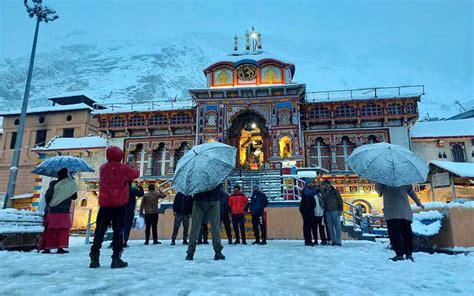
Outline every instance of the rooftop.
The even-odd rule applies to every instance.
[[[430,164],[438,167],[450,172],[460,177],[470,178],[474,178],[474,163],[463,163],[459,162],[443,161],[434,160],[430,162]]]
[[[80,104],[62,105],[48,106],[40,107],[28,108],[27,110],[27,114],[43,113],[50,112],[70,111],[75,110],[93,110],[92,107],[88,106],[89,105],[82,103],[78,103]],[[9,111],[1,113],[0,112],[0,116],[8,116],[19,115],[21,114],[21,110],[16,110],[14,111]]]
[[[101,104],[105,109],[98,110],[94,110],[93,114],[109,114],[124,113],[143,112],[162,111],[179,110],[192,109],[194,106],[192,99],[188,98],[183,99],[177,99],[163,100],[149,101],[137,103],[133,103],[129,102],[125,103],[113,103]]]
[[[65,138],[59,137],[51,139],[44,147],[36,147],[32,150],[39,152],[44,151],[73,150],[101,148],[105,148],[107,145],[107,139],[100,136],[88,136],[90,137],[70,138]]]
[[[474,118],[469,118],[467,119],[450,120],[436,121],[420,121],[415,124],[411,131],[411,138],[436,138],[459,137],[470,137],[474,136]]]

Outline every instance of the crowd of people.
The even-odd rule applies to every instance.
[[[214,260],[223,260],[221,237],[221,223],[223,224],[229,244],[247,244],[245,228],[245,215],[250,211],[255,239],[253,245],[267,245],[267,233],[265,217],[265,209],[268,205],[268,198],[258,187],[254,185],[250,199],[242,192],[239,185],[235,185],[230,195],[225,192],[224,187],[221,183],[215,188],[189,197],[178,191],[173,202],[174,224],[170,245],[175,245],[181,224],[183,228],[183,244],[188,246],[185,260],[193,260],[197,244],[209,244],[207,223],[210,223],[213,248],[215,252]],[[123,248],[127,246],[134,219],[137,198],[141,197],[140,214],[145,220],[145,245],[149,245],[150,235],[153,239],[153,244],[162,244],[158,239],[158,202],[166,196],[151,183],[146,194],[141,185],[132,183],[139,177],[139,170],[132,165],[122,163],[123,151],[115,146],[109,146],[106,151],[107,162],[100,167],[99,180],[100,189],[99,198],[99,209],[96,220],[96,227],[90,253],[90,268],[98,268],[100,264],[100,252],[106,231],[111,226],[113,231],[111,268],[123,268],[129,264],[121,259]],[[318,183],[311,179],[307,179],[303,190],[299,208],[303,221],[303,229],[304,245],[309,246],[325,245],[341,246],[341,216],[343,212],[343,201],[338,190],[332,186],[329,180]],[[45,229],[40,241],[38,249],[44,253],[51,253],[51,249],[57,249],[57,253],[67,253],[68,242],[71,225],[69,212],[72,200],[77,198],[77,185],[65,168],[58,172],[58,179],[51,182],[45,196],[47,206],[44,221]],[[396,254],[392,261],[408,259],[413,261],[411,223],[413,215],[407,197],[410,196],[419,206],[423,207],[411,186],[393,187],[377,184],[376,190],[384,199],[384,210],[391,245]]]

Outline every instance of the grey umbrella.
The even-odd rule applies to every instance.
[[[422,183],[426,181],[429,169],[427,165],[424,161],[404,146],[389,144],[385,143],[370,144],[364,145],[357,148],[353,151],[347,161],[349,165],[359,176],[375,182],[395,187],[418,183]]]
[[[66,167],[71,175],[78,172],[94,172],[94,169],[86,162],[82,159],[78,157],[68,156],[56,156],[45,160],[35,168],[32,172],[33,173],[46,176],[53,177],[57,177],[58,171]]]
[[[195,146],[180,159],[175,170],[173,181],[173,187],[180,191],[186,195],[193,195],[200,192],[204,192],[213,189],[222,182],[235,167],[237,148],[217,142],[211,142]]]

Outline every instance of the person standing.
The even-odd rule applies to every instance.
[[[326,208],[326,212],[325,212],[328,230],[331,241],[333,246],[342,246],[342,241],[341,236],[342,228],[340,218],[343,212],[343,201],[340,194],[338,190],[332,186],[329,180],[324,180],[323,185],[324,187],[322,191]]]
[[[91,262],[89,268],[98,268],[100,264],[99,260],[100,252],[105,233],[112,222],[113,234],[113,250],[111,268],[122,268],[129,265],[121,259],[121,254],[123,249],[124,221],[127,206],[129,199],[129,182],[139,177],[139,170],[130,165],[121,163],[124,155],[121,149],[116,146],[109,146],[106,151],[107,162],[100,167],[99,172],[99,184],[100,188],[99,195],[99,209],[96,220],[96,229],[94,234],[94,238],[90,253]]]
[[[140,214],[144,215],[145,225],[145,245],[149,245],[150,231],[150,227],[152,230],[153,244],[162,244],[158,240],[158,235],[157,228],[159,216],[158,213],[158,207],[159,199],[162,199],[166,197],[164,193],[159,190],[155,191],[156,188],[154,184],[150,184],[148,187],[148,192],[144,196],[141,202],[140,209]]]
[[[173,201],[174,223],[171,245],[175,245],[175,241],[177,237],[179,229],[181,224],[183,225],[183,244],[186,245],[188,244],[189,222],[190,216],[192,212],[192,197],[187,196],[180,192],[175,195],[174,203]]]
[[[144,196],[144,192],[143,187],[139,184],[138,183],[135,187],[132,182],[130,182],[129,187],[129,200],[126,212],[124,226],[124,248],[128,247],[128,242],[133,222],[135,216],[136,202],[137,197],[142,197]]]
[[[235,184],[234,188],[234,192],[230,195],[229,200],[229,205],[232,216],[232,221],[236,239],[234,244],[240,244],[240,238],[242,238],[242,244],[246,244],[245,225],[245,208],[248,203],[248,199],[246,195],[240,191],[240,186]],[[238,232],[240,227],[240,233]]]
[[[72,226],[70,214],[71,202],[77,198],[77,194],[78,188],[76,183],[72,178],[68,177],[68,170],[64,168],[58,171],[58,179],[50,182],[49,187],[45,194],[46,204],[44,222],[44,230],[40,238],[38,246],[38,252],[41,251],[46,254],[51,253],[51,249],[57,249],[57,254],[64,254],[69,252],[64,249],[69,247],[69,238],[71,226]]]
[[[222,252],[223,247],[221,243],[220,224],[220,216],[219,197],[222,185],[219,185],[215,188],[205,192],[195,194],[193,198],[192,221],[188,247],[187,251],[186,260],[193,260],[196,247],[196,242],[198,238],[203,221],[204,216],[207,215],[209,219],[211,226],[212,245],[215,253],[214,260],[222,260],[226,259]]]
[[[315,200],[314,217],[314,224],[315,222],[314,229],[315,232],[314,237],[314,245],[318,245],[318,229],[319,231],[319,235],[321,239],[321,245],[327,245],[326,232],[323,222],[324,217],[325,207],[324,199],[319,188],[315,188],[316,190]]]
[[[383,212],[387,225],[390,243],[397,256],[391,258],[392,261],[409,260],[414,261],[412,254],[413,244],[413,237],[411,225],[413,218],[413,213],[407,197],[408,195],[415,203],[422,208],[424,208],[424,206],[418,198],[411,185],[407,185],[398,187],[393,187],[377,183],[375,189],[378,194],[383,197]]]
[[[253,229],[256,240],[252,244],[266,245],[267,244],[266,240],[267,238],[266,223],[264,215],[264,211],[268,204],[268,199],[266,195],[260,190],[258,186],[254,186],[252,195],[250,199],[250,203],[249,205],[252,218]],[[261,237],[259,236],[261,231]]]
[[[221,223],[223,223],[228,241],[229,244],[232,244],[232,238],[230,215],[229,217],[230,212],[228,200],[229,200],[229,195],[225,192],[223,188],[222,189],[220,193],[220,213]]]
[[[313,237],[315,234],[314,212],[316,204],[315,199],[316,191],[313,184],[311,179],[305,179],[305,186],[303,190],[299,210],[302,216],[303,222],[303,234],[305,246],[313,246]]]
[[[200,231],[198,238],[197,244],[209,244],[208,239],[209,230],[208,227],[209,221],[209,217],[206,215],[204,215],[203,218]]]

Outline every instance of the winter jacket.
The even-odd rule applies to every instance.
[[[144,192],[142,186],[132,187],[130,183],[129,192],[129,196],[128,209],[131,210],[135,210],[136,206],[136,201],[137,197],[142,197],[144,196]]]
[[[236,193],[232,193],[229,198],[229,204],[230,210],[233,215],[242,214],[246,213],[245,212],[245,208],[248,203],[248,199],[245,194],[244,194],[240,191]]]
[[[165,194],[160,191],[150,191],[146,193],[142,199],[140,207],[140,213],[143,214],[157,214],[158,212],[158,205],[159,199],[162,199],[166,197]]]
[[[193,199],[197,201],[219,201],[220,199],[220,193],[222,190],[222,185],[219,185],[213,189],[210,190],[205,192],[198,193],[193,196]]]
[[[324,216],[325,206],[324,198],[320,192],[318,192],[315,196],[315,203],[314,216],[319,217],[320,217]]]
[[[264,210],[268,205],[268,199],[266,195],[262,192],[258,191],[253,193],[251,197],[249,207],[250,207],[250,211],[252,215],[263,215],[264,211]]]
[[[129,200],[129,182],[130,182],[139,177],[139,170],[132,167],[126,164],[122,164],[121,162],[123,158],[123,153],[121,149],[115,146],[109,146],[106,151],[107,163],[103,164],[99,169],[100,173],[99,182],[100,189],[99,198],[99,205],[102,207],[118,207],[127,204]]]
[[[325,206],[325,210],[329,212],[330,211],[343,211],[343,201],[339,192],[337,189],[331,186],[329,189],[324,189],[322,192],[324,198]]]
[[[226,192],[222,191],[220,195],[220,212],[221,216],[224,215],[228,215],[229,213],[229,196]]]
[[[410,205],[408,199],[407,195],[409,195],[417,205],[421,205],[421,203],[413,189],[411,185],[402,186],[398,187],[393,187],[385,185],[380,184],[376,184],[376,190],[380,196],[383,196],[383,211],[385,220],[396,219],[403,219],[411,221],[413,220],[413,213]]]
[[[77,198],[77,193],[74,193],[71,197],[66,199],[57,205],[53,207],[50,207],[49,205],[53,197],[54,190],[54,186],[59,182],[59,180],[55,180],[50,182],[49,187],[45,193],[45,198],[47,207],[47,211],[50,213],[68,213],[70,212],[71,204],[72,200],[78,199]]]
[[[306,186],[303,190],[302,196],[299,208],[301,214],[306,215],[313,215],[316,204],[315,200],[315,196],[317,192],[317,191],[311,188],[307,187]]]
[[[191,197],[187,196],[180,192],[178,192],[175,196],[175,198],[173,204],[173,212],[178,215],[191,215],[192,211],[192,205],[193,201]]]

